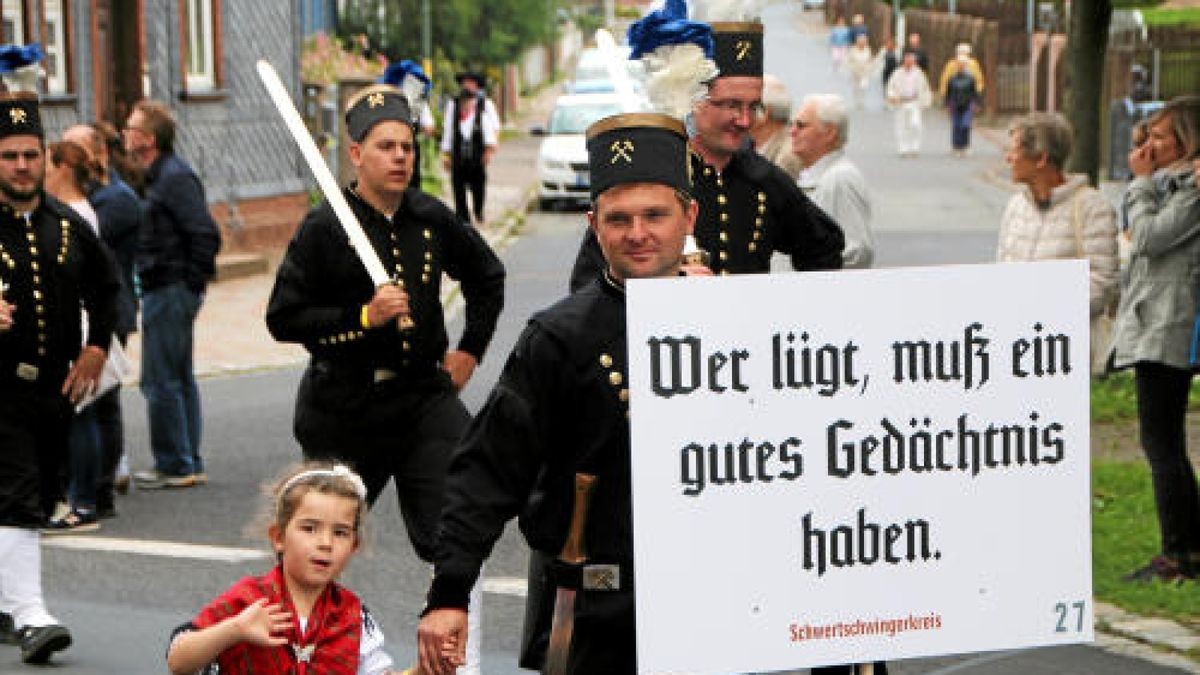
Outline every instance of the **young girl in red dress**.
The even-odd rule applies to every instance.
[[[174,631],[166,658],[171,673],[217,675],[268,674],[380,675],[391,671],[393,661],[383,649],[384,636],[359,598],[335,581],[360,545],[363,517],[367,510],[365,488],[360,477],[344,465],[308,462],[279,480],[274,490],[268,534],[279,563],[265,576],[244,578],[201,610],[195,619]]]

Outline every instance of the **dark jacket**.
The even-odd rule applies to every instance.
[[[8,286],[3,298],[16,307],[12,329],[0,333],[0,390],[15,381],[18,364],[33,366],[37,371],[36,386],[42,391],[57,394],[73,360],[77,358],[84,341],[81,322],[81,307],[88,312],[87,344],[108,350],[114,326],[119,285],[112,257],[93,232],[70,207],[43,193],[41,203],[31,214],[34,245],[29,244],[29,225],[7,205],[0,205],[0,277]],[[9,394],[0,393],[0,400]]]
[[[975,77],[968,72],[958,72],[948,80],[945,101],[946,106],[957,111],[963,111],[978,103],[979,99]]]
[[[520,528],[531,548],[553,557],[561,550],[569,525],[574,497],[574,476],[578,471],[598,476],[587,519],[586,543],[591,561],[631,564],[633,551],[627,380],[625,292],[602,278],[533,317],[517,342],[493,391],[466,433],[453,460],[446,481],[446,502],[441,525],[441,538],[427,608],[466,607],[468,594],[483,562],[509,519],[519,516]]]
[[[463,223],[441,202],[411,186],[406,192],[400,209],[391,220],[366,203],[350,188],[343,193],[385,268],[403,278],[416,328],[402,333],[391,326],[363,330],[360,321],[361,308],[374,296],[375,287],[327,202],[310,211],[296,232],[281,263],[267,308],[266,323],[275,340],[302,343],[315,359],[343,369],[365,372],[384,367],[398,371],[437,367],[449,346],[439,288],[443,272],[459,281],[466,304],[465,326],[457,347],[482,361],[503,305],[505,271],[501,262],[475,229]]]
[[[146,220],[139,239],[137,258],[137,270],[143,292],[182,281],[194,292],[201,293],[215,273],[215,258],[221,242],[219,230],[208,209],[204,189],[198,177],[189,165],[173,153],[162,153],[147,171],[143,206]]]
[[[136,330],[138,305],[135,287],[134,271],[139,237],[144,221],[144,214],[136,194],[119,176],[115,171],[110,171],[108,185],[99,185],[89,194],[88,199],[98,215],[101,238],[113,255],[116,261],[122,286],[118,299],[118,308],[115,331],[119,335],[124,336]]]

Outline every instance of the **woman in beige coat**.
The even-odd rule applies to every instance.
[[[1151,469],[1161,536],[1161,554],[1154,556],[1146,566],[1125,577],[1130,581],[1164,580],[1174,582],[1195,578],[1200,570],[1200,498],[1195,473],[1187,454],[1185,418],[1194,368],[1190,351],[1200,292],[1200,198],[1193,163],[1200,155],[1200,97],[1191,96],[1174,99],[1150,120],[1149,140],[1130,154],[1129,163],[1135,177],[1126,193],[1124,205],[1132,236],[1129,284],[1118,311],[1113,350],[1114,367],[1134,367],[1141,443]]]
[[[1010,129],[1009,144],[1005,158],[1020,189],[1010,200],[1005,209],[1001,224],[997,256],[998,261],[1004,262],[1083,258],[1089,261],[1089,294],[1090,314],[1095,319],[1115,297],[1118,267],[1115,212],[1109,203],[1099,192],[1088,185],[1087,177],[1081,174],[1067,175],[1063,169],[1071,148],[1072,130],[1061,114],[1035,113],[1016,120]]]

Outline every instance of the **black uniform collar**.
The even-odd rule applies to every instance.
[[[600,280],[600,285],[603,291],[608,295],[619,298],[623,301],[625,297],[625,287],[623,282],[618,280],[612,276],[610,270],[606,267]]]

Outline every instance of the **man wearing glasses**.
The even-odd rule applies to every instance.
[[[125,148],[146,174],[144,209],[147,217],[139,239],[136,266],[142,290],[142,315],[143,341],[141,389],[147,400],[151,448],[155,463],[154,470],[136,472],[133,479],[143,489],[190,487],[208,482],[200,454],[201,432],[201,406],[193,369],[192,351],[194,323],[208,282],[215,274],[215,257],[220,245],[220,234],[209,212],[203,186],[193,169],[173,152],[177,126],[169,109],[157,101],[138,101],[129,116],[124,133]]]
[[[709,84],[708,94],[692,110],[689,146],[693,192],[700,207],[694,234],[699,247],[709,254],[711,271],[720,275],[769,271],[772,254],[777,251],[789,255],[793,268],[799,271],[837,269],[842,266],[843,235],[840,227],[804,195],[791,177],[752,149],[748,134],[756,119],[766,113],[763,104],[763,28],[760,22],[713,22],[715,60],[721,74]],[[604,260],[591,233],[587,234],[571,275],[571,290],[576,290],[601,274]]]

